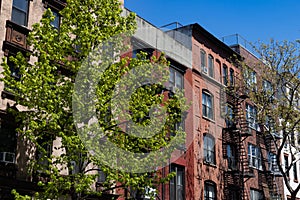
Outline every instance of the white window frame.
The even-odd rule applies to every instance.
[[[277,161],[276,154],[275,154],[271,152],[269,152],[268,155],[268,167],[269,171],[274,172],[279,172],[278,165],[277,166]]]
[[[262,170],[262,164],[261,149],[258,147],[250,143],[248,145],[248,158],[249,166],[257,169]]]
[[[249,68],[247,69],[246,69],[245,73],[246,83],[248,87],[253,88],[254,91],[258,90],[257,89],[257,83],[256,72],[253,70]]]
[[[172,89],[172,92],[175,92],[175,88],[182,89],[184,88],[184,77],[183,73],[182,73],[174,68],[173,67],[169,67],[170,76],[169,77],[169,87],[171,91]]]
[[[203,91],[202,92],[202,115],[205,117],[213,120],[214,116],[214,111],[213,113],[214,105],[213,97],[209,92]],[[209,103],[209,99],[210,101],[210,106]]]
[[[257,120],[257,111],[256,107],[249,104],[246,104],[246,117],[248,124],[249,127],[256,130],[258,129]]]
[[[215,153],[215,139],[211,134],[207,133],[206,132],[203,136],[203,153],[204,163],[213,164],[213,165],[216,164]]]

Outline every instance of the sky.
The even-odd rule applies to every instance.
[[[149,22],[158,27],[174,22],[178,22],[183,25],[197,23],[219,39],[224,36],[235,34],[239,34],[249,42],[254,44],[259,40],[266,43],[272,39],[280,41],[284,40],[293,41],[300,39],[300,0],[125,0],[125,7],[132,11]]]

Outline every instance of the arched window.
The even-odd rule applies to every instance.
[[[210,134],[206,133],[204,134],[203,143],[203,148],[204,156],[203,154],[204,160],[204,162],[210,164],[215,164],[215,138]]]
[[[200,62],[201,67],[201,71],[204,73],[207,73],[207,64],[206,57],[206,53],[202,48],[200,51],[200,58],[201,64]]]
[[[208,72],[210,77],[214,77],[214,59],[212,55],[208,55]]]
[[[234,71],[231,67],[230,69],[229,76],[230,86],[234,86]]]
[[[227,86],[228,84],[228,69],[227,65],[223,64],[223,84]]]
[[[216,197],[216,185],[213,181],[207,180],[209,181],[205,181],[204,186],[204,200],[214,200],[218,199]]]

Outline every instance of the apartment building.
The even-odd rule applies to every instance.
[[[132,39],[132,50],[124,56],[134,57],[135,53],[142,51],[158,56],[161,52],[165,52],[167,58],[170,62],[170,79],[168,91],[172,92],[175,88],[184,89],[187,100],[193,103],[189,109],[184,121],[181,125],[187,133],[187,141],[185,147],[177,152],[180,156],[169,160],[169,165],[160,169],[162,176],[174,171],[176,175],[169,183],[158,185],[157,199],[165,200],[224,199],[232,200],[239,199],[248,200],[289,198],[286,186],[283,191],[283,182],[275,166],[274,153],[274,147],[264,132],[264,127],[258,121],[256,108],[247,95],[247,90],[242,83],[242,70],[235,59],[243,59],[247,61],[249,66],[253,63],[260,62],[250,50],[239,42],[228,45],[218,39],[198,24],[193,24],[180,27],[165,33],[142,18],[137,17],[138,30]],[[33,177],[27,174],[26,165],[28,160],[27,147],[16,135],[14,119],[6,112],[8,107],[13,106],[13,96],[5,90],[4,84],[0,83],[1,98],[0,109],[1,124],[0,159],[0,199],[12,199],[11,189],[15,188],[23,194],[32,195],[37,189],[36,183]],[[0,26],[4,28],[0,32],[2,51],[0,51],[0,57],[6,57],[21,52],[25,53],[29,50],[26,39],[32,25],[39,21],[44,10],[50,7],[57,17],[52,26],[59,26],[59,18],[58,11],[64,7],[64,1],[58,0],[36,0],[28,1],[7,0],[0,2]],[[122,195],[121,200],[133,195],[125,190],[115,190],[113,194],[103,194],[102,199],[110,199],[118,193]],[[290,181],[295,185],[297,184],[300,170],[298,161],[295,166],[295,170],[290,175]],[[258,83],[259,73],[253,69],[250,83]],[[287,153],[282,155],[282,162],[291,163],[291,155]],[[134,196],[135,199],[148,199],[147,195],[143,194]]]
[[[1,150],[0,171],[0,199],[13,199],[13,196],[10,191],[15,188],[22,194],[32,195],[37,189],[36,183],[32,182],[32,177],[27,174],[28,151],[27,146],[18,136],[15,131],[16,126],[14,118],[7,113],[7,109],[13,106],[13,95],[5,91],[4,83],[0,83],[1,98],[0,102],[1,122],[1,142],[0,146]],[[6,0],[8,1],[0,1],[0,27],[0,44],[1,48],[0,55],[1,59],[6,58],[19,52],[23,53],[25,55],[29,50],[26,40],[31,26],[35,23],[39,21],[46,7],[51,7],[55,13],[62,9],[63,5],[61,1],[42,1],[44,2],[26,0],[22,1]],[[18,74],[16,71],[12,71],[12,76],[18,78]],[[13,63],[8,62],[9,66],[13,66]]]
[[[193,85],[194,95],[193,102],[200,102],[198,108],[193,107],[193,118],[195,139],[193,145],[194,153],[188,165],[188,169],[192,190],[192,197],[196,199],[273,199],[283,198],[282,183],[282,179],[278,178],[279,174],[276,165],[274,146],[264,132],[264,126],[257,121],[257,112],[254,104],[250,100],[247,94],[247,88],[244,84],[242,70],[236,59],[246,61],[249,66],[255,66],[256,62],[262,62],[247,49],[238,42],[229,46],[219,40],[199,25],[194,24],[174,29],[177,31],[169,31],[168,34],[184,44],[193,51]],[[259,79],[259,73],[253,69],[249,82],[254,83]],[[188,35],[189,39],[183,38],[177,34],[179,32]],[[241,41],[240,38],[232,38],[236,41]]]
[[[20,138],[15,132],[16,124],[14,119],[7,112],[7,108],[14,106],[13,95],[5,90],[5,86],[2,82],[0,85],[1,95],[1,124],[0,165],[0,199],[14,199],[11,190],[16,189],[20,194],[32,196],[34,192],[38,192],[37,182],[42,180],[41,177],[37,177],[27,173],[27,166],[29,159],[35,159],[35,156],[30,154],[31,146]],[[0,1],[1,9],[0,16],[0,24],[3,28],[0,32],[2,49],[0,57],[7,58],[21,51],[25,55],[30,50],[26,40],[27,37],[33,24],[39,21],[45,9],[50,8],[56,18],[51,24],[55,27],[59,28],[60,18],[58,12],[65,7],[65,1],[57,0],[35,0],[31,1],[27,0],[11,0],[7,1]],[[173,92],[176,88],[189,90],[186,80],[191,80],[191,52],[185,47],[154,26],[137,16],[138,30],[132,39],[133,51],[124,56],[134,57],[134,54],[139,51],[146,51],[149,55],[154,55],[158,56],[161,52],[165,52],[167,59],[171,62],[170,71],[170,75],[169,92]],[[173,161],[172,167],[163,168],[163,171],[167,173],[171,170],[177,170],[179,177],[181,172],[184,174],[187,168],[184,156],[185,148],[183,148],[180,153],[184,155]],[[103,193],[100,199],[111,199],[120,196],[120,200],[134,195],[128,190],[115,190],[111,193]],[[177,179],[175,180],[176,184],[163,186],[162,190],[178,190]],[[186,125],[185,123],[187,133],[192,125],[188,114]],[[60,141],[54,140],[53,146],[51,146],[50,152],[55,152],[54,147]],[[192,92],[186,92],[187,99],[191,99]],[[18,76],[17,71],[12,71],[12,76]],[[90,199],[99,199],[99,197],[89,196]],[[143,198],[147,199],[147,195],[142,194]],[[97,181],[94,189],[98,189]],[[142,198],[138,194],[135,198]],[[76,165],[73,170],[76,174]],[[9,66],[13,64],[8,61]],[[29,63],[31,58],[28,57]]]
[[[222,109],[225,104],[225,97],[222,92],[228,83],[230,73],[232,82],[234,74],[237,73],[236,68],[230,61],[230,58],[236,53],[220,41],[198,24],[194,24],[178,28],[174,31],[170,31],[169,34],[183,43],[192,50],[193,54],[192,62],[193,62],[193,77],[192,82],[194,94],[193,101],[193,121],[194,125],[193,128],[194,140],[192,144],[193,148],[193,154],[189,160],[188,170],[190,174],[188,175],[191,191],[191,196],[187,196],[187,199],[224,199],[223,191],[224,185],[223,171],[225,166],[222,154],[222,129],[226,123],[222,115]],[[185,34],[191,36],[183,41],[178,33]]]

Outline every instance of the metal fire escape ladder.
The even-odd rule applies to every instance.
[[[278,165],[273,166],[273,164],[277,162],[276,159],[276,157],[268,157],[272,160],[269,161],[268,159],[268,165],[270,165],[272,166],[268,166],[266,177],[269,190],[270,197],[273,199],[280,199],[280,195],[279,188],[277,184],[276,177],[278,177],[282,176],[280,172],[278,171],[277,166]],[[278,134],[274,133],[273,134],[269,127],[269,130],[265,130],[269,132],[265,134],[264,133],[265,138],[265,142],[267,150],[272,153],[276,154],[275,140],[280,139],[280,137]],[[269,123],[275,123],[274,121],[270,121]],[[270,128],[272,125],[273,124],[269,124]]]

